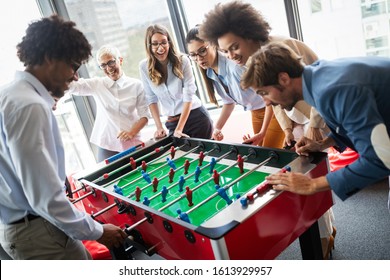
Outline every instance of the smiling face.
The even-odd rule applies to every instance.
[[[230,32],[226,33],[220,37],[218,39],[219,50],[226,55],[230,59],[242,66],[246,63],[250,56],[260,48],[260,44],[249,39],[245,39]]]
[[[117,58],[112,55],[113,54],[108,54],[103,54],[99,59],[99,65],[100,67],[104,72],[106,76],[115,81],[119,79],[122,75],[123,72],[121,67],[123,59],[122,57]]]
[[[217,64],[216,57],[216,53],[215,48],[204,42],[196,40],[191,40],[187,45],[189,53],[190,58],[198,64],[201,68],[205,69],[212,68]]]
[[[66,63],[66,62],[53,59],[49,60],[46,60],[42,68],[44,72],[45,77],[42,77],[42,82],[53,97],[58,99],[64,96],[64,92],[69,89],[69,86],[72,81],[77,80],[77,71],[80,66],[80,63]]]
[[[169,52],[170,44],[168,38],[164,35],[160,33],[156,33],[152,35],[150,42],[151,51],[157,60],[162,63],[167,62],[167,60]]]

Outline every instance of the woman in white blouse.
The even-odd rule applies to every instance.
[[[212,132],[212,122],[207,111],[196,94],[196,86],[189,59],[184,55],[180,55],[176,50],[168,31],[165,27],[156,24],[148,27],[146,31],[145,44],[147,58],[140,62],[140,75],[143,83],[147,101],[157,129],[154,135],[156,139],[168,136],[163,126],[160,117],[160,108],[167,117],[165,125],[168,130],[170,135],[177,137],[190,137],[210,139]]]
[[[98,146],[98,153],[97,158],[99,162],[118,153],[142,143],[141,138],[140,131],[147,123],[150,116],[148,109],[142,84],[140,80],[126,76],[121,68],[123,61],[118,48],[108,45],[104,45],[97,51],[96,58],[100,69],[103,70],[106,77],[98,77],[87,79],[80,79],[71,83],[69,93],[82,96],[92,96],[96,103],[97,110],[96,117],[90,139],[90,142]]]

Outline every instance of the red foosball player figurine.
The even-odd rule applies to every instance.
[[[130,163],[133,170],[136,169],[136,163],[133,157],[130,157]]]
[[[175,151],[176,151],[174,146],[171,146],[170,152],[171,154],[171,159],[174,159],[175,155]]]
[[[213,179],[215,184],[219,185],[220,175],[217,171],[218,170],[213,170]]]
[[[145,172],[146,172],[147,166],[146,161],[142,161],[141,166],[142,170]]]
[[[243,164],[244,164],[244,160],[240,154],[237,155],[237,160],[238,166],[240,170],[240,174],[244,173]]]
[[[202,166],[203,160],[205,156],[202,150],[199,154],[199,161],[198,165],[201,166]]]
[[[171,168],[169,172],[169,183],[172,183],[173,181],[174,176],[175,172],[173,168]]]
[[[188,187],[190,186],[187,186],[185,187],[186,191],[186,197],[189,203],[188,206],[191,206],[189,207],[193,206],[192,197],[192,193],[193,191]]]
[[[188,159],[186,159],[184,165],[184,173],[185,175],[188,174],[188,170],[190,165],[190,163]]]
[[[138,202],[140,201],[140,198],[142,190],[137,186],[135,190],[135,195],[137,203]]]
[[[157,192],[157,189],[159,181],[157,178],[158,177],[154,177],[153,181],[152,182],[153,192]]]

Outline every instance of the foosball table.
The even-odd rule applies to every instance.
[[[325,175],[328,171],[327,153],[314,153],[307,157],[299,156],[295,153],[287,150],[272,149],[248,145],[223,143],[210,140],[191,138],[182,139],[167,137],[151,145],[119,154],[98,165],[95,169],[78,173],[72,176],[71,181],[74,203],[88,213],[96,220],[102,223],[112,223],[124,229],[129,237],[124,247],[116,251],[117,258],[123,258],[128,250],[140,250],[148,255],[157,254],[166,259],[274,259],[299,237],[303,259],[323,259],[317,221],[333,204],[331,191],[327,191],[308,196],[299,195],[288,192],[275,191],[264,179],[268,174],[287,171],[300,172],[313,178]]]

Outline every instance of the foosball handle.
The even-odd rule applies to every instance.
[[[142,146],[143,148],[145,145],[146,144],[142,143],[128,149],[124,151],[114,155],[106,159],[105,158],[105,163],[108,164],[118,159],[128,155],[133,152],[138,148]]]
[[[292,140],[290,144],[291,145],[287,145],[282,148],[288,150],[289,150],[293,148],[294,148],[294,147],[296,143],[296,141]]]

